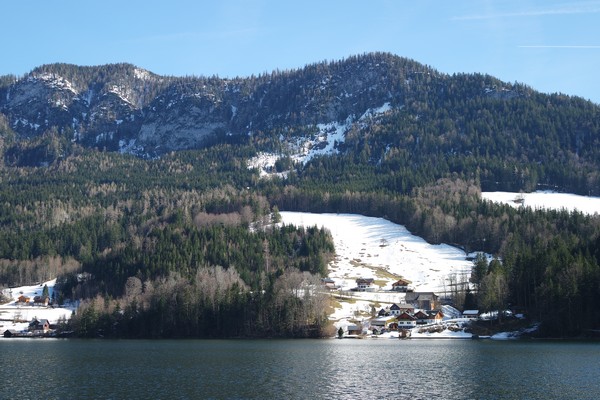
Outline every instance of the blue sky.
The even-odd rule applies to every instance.
[[[119,62],[128,62],[162,75],[218,75],[222,77],[247,76],[275,70],[293,69],[324,60],[336,60],[370,51],[385,51],[413,59],[446,73],[465,72],[487,73],[509,82],[519,81],[543,92],[560,92],[584,97],[600,104],[600,0],[566,1],[542,0],[421,0],[412,2],[401,0],[306,0],[299,2],[263,0],[231,1],[171,0],[167,1],[111,0],[96,1],[68,0],[10,0],[2,4],[3,57],[0,63],[0,73],[21,75],[42,64],[57,62],[91,65]]]

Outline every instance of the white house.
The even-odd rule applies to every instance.
[[[413,314],[415,310],[415,307],[411,304],[393,304],[390,308],[389,310],[390,314],[398,316],[399,315],[400,315],[404,312],[411,314]]]
[[[375,289],[372,286],[373,282],[374,284],[374,279],[372,278],[357,278],[356,281],[357,286],[356,290],[361,291],[371,291]]]
[[[478,319],[480,313],[479,310],[464,310],[462,314],[463,318],[476,319]]]
[[[417,323],[417,318],[410,314],[406,312],[403,312],[402,314],[397,317],[398,323],[398,329],[411,329],[415,327]]]

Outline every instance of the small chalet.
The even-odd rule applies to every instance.
[[[384,317],[379,317],[372,320],[371,323],[371,328],[375,330],[380,331],[383,329],[393,329],[398,326],[396,325],[397,321],[396,317],[392,316],[382,316]]]
[[[406,303],[411,304],[417,308],[424,310],[433,310],[439,308],[439,297],[435,293],[431,292],[407,292],[405,298]]]
[[[417,318],[410,314],[406,312],[403,312],[402,314],[397,317],[398,325],[398,329],[411,329],[415,327],[417,322]]]
[[[17,303],[22,304],[29,304],[30,300],[30,297],[22,295],[18,297],[17,302]]]
[[[359,335],[362,333],[362,329],[359,325],[355,324],[350,324],[346,326],[347,334],[350,335]]]
[[[336,288],[335,282],[333,279],[329,278],[322,278],[322,283],[325,287],[326,288],[330,290],[335,290]]]
[[[439,310],[433,310],[427,312],[428,316],[427,323],[430,324],[438,324],[442,322],[444,317],[444,314]]]
[[[356,279],[356,281],[357,286],[356,291],[369,291],[373,290],[372,286],[374,282],[374,278],[360,278]]]
[[[50,329],[50,325],[48,320],[46,319],[36,320],[38,319],[34,319],[29,323],[28,330],[29,331],[35,333],[47,333]]]
[[[4,331],[3,335],[5,338],[18,337],[22,335],[18,332],[19,331],[9,329]]]
[[[415,307],[411,304],[393,304],[390,308],[390,314],[398,316],[404,312],[411,314],[413,314],[415,310]]]
[[[405,292],[407,291],[409,286],[412,282],[408,280],[402,278],[392,284],[392,290],[394,291]]]
[[[479,317],[479,310],[464,310],[462,314],[463,318],[476,319],[480,318]]]
[[[48,306],[49,302],[49,297],[47,296],[35,296],[33,301],[33,305],[36,306]]]
[[[428,322],[428,318],[429,318],[428,314],[421,310],[419,310],[413,315],[416,319],[416,323],[420,325],[429,323]]]

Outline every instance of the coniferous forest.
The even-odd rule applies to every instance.
[[[433,72],[408,75],[403,70],[390,71],[410,80],[410,89],[394,100],[403,105],[367,124],[357,124],[347,132],[337,154],[315,157],[303,165],[283,156],[275,168],[288,171],[287,177],[260,178],[257,169],[248,169],[248,160],[262,150],[285,154],[281,139],[310,133],[315,121],[300,115],[297,130],[266,124],[249,136],[218,133],[201,148],[169,152],[149,159],[115,152],[109,147],[90,147],[71,139],[73,132],[55,127],[38,136],[20,135],[0,113],[0,286],[17,286],[59,277],[54,301],[59,303],[84,299],[70,326],[81,337],[316,337],[332,334],[328,325],[329,297],[317,289],[335,252],[329,232],[319,229],[276,225],[279,210],[353,213],[387,218],[432,243],[452,243],[468,252],[479,251],[496,256],[492,263],[477,257],[471,278],[475,290],[466,297],[484,311],[515,306],[541,324],[540,335],[565,337],[586,336],[600,328],[600,217],[574,212],[518,209],[481,200],[480,191],[546,189],[600,196],[600,107],[581,99],[556,94],[545,95],[519,84],[504,84],[488,76],[474,75],[441,76]],[[348,63],[315,64],[301,71],[281,72],[246,82],[248,88],[335,74],[348,68]],[[302,101],[287,82],[273,98],[272,112],[289,98],[292,103]],[[350,61],[390,63],[389,55],[375,54]],[[12,81],[0,80],[0,92]],[[71,74],[73,66],[59,65]],[[365,98],[380,96],[369,92]]]

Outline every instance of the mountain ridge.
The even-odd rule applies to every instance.
[[[299,69],[273,72],[245,78],[193,77],[164,77],[127,63],[82,68],[71,64],[51,64],[38,67],[20,80],[2,79],[0,86],[0,110],[4,135],[5,162],[14,165],[47,165],[67,156],[73,145],[131,154],[144,158],[152,158],[174,151],[197,149],[221,142],[251,145],[256,151],[271,154],[276,159],[288,156],[305,163],[311,154],[357,156],[359,161],[375,165],[403,164],[426,169],[442,160],[448,173],[469,170],[475,179],[475,168],[482,168],[487,190],[533,190],[539,184],[582,193],[596,193],[600,180],[600,106],[584,99],[557,94],[544,94],[518,83],[508,83],[484,74],[444,74],[413,60],[386,53],[368,53],[336,61],[314,63]],[[362,120],[361,116],[383,109],[387,110]]]
[[[400,107],[411,81],[419,80],[419,75],[442,75],[434,70],[411,60],[383,53],[372,53],[335,62],[310,64],[298,70],[279,71],[248,78],[221,79],[216,77],[162,77],[128,63],[110,64],[93,67],[82,67],[70,64],[51,64],[38,67],[23,78],[1,88],[0,109],[8,118],[12,128],[21,137],[35,137],[55,126],[63,134],[72,134],[71,140],[89,146],[117,150],[121,140],[140,142],[141,146],[150,153],[160,154],[164,152],[200,147],[208,137],[226,133],[232,135],[244,135],[250,131],[291,127],[345,120],[350,114],[363,114],[367,109],[379,107],[388,99]]]

